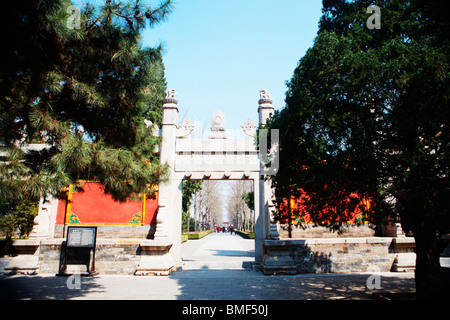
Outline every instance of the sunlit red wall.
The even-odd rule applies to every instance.
[[[123,203],[115,201],[112,196],[104,193],[102,185],[94,182],[83,182],[71,187],[69,191],[68,200],[59,200],[57,219],[56,224],[65,224],[96,225],[156,225],[156,219],[158,204],[157,197],[141,198],[141,200],[133,201],[129,200]]]
[[[310,197],[305,192],[301,191],[301,196],[297,197],[291,197],[290,201],[291,209],[291,222],[293,225],[302,224],[313,224],[313,220],[307,210],[306,202]],[[345,211],[342,218],[335,218],[334,221],[344,223],[363,223],[367,222],[367,212],[369,211],[371,204],[370,200],[365,199],[361,199],[361,207],[365,208],[365,212],[359,208],[358,208],[352,212]],[[289,205],[287,199],[278,200],[278,208],[280,220],[280,223],[285,224],[289,223]],[[325,210],[319,214],[319,219],[321,223],[328,223],[331,215]],[[358,194],[351,194],[352,197],[358,197]]]

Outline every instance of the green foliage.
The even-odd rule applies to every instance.
[[[191,205],[193,195],[198,192],[202,189],[202,180],[184,180],[182,187],[182,226],[183,232],[188,232],[192,223],[190,220],[190,216],[189,209]],[[195,223],[195,221],[192,222]]]
[[[182,190],[182,208],[183,212],[188,212],[190,206],[192,202],[192,196],[196,193],[202,190],[202,180],[185,180],[183,181]]]
[[[236,230],[236,233],[243,237],[243,238],[248,239],[255,239],[255,233],[251,232],[247,232],[238,230]]]
[[[38,213],[39,206],[37,201],[23,200],[18,203],[3,203],[0,207],[0,229],[5,233],[7,238],[11,238],[16,230],[19,230],[20,234],[20,237],[28,236],[32,230],[34,225],[34,219]]]
[[[279,198],[285,198],[292,192],[296,197],[301,187],[310,197],[307,201],[307,209],[314,221],[319,222],[325,209],[331,214],[325,218],[336,221],[363,204],[351,195],[355,193],[373,200],[369,215],[376,222],[388,217],[400,217],[404,231],[411,231],[415,234],[418,258],[417,267],[418,275],[438,262],[436,236],[450,231],[450,181],[448,175],[450,162],[449,63],[450,52],[449,37],[449,21],[444,9],[445,1],[402,0],[362,1],[327,0],[324,5],[319,31],[313,46],[300,61],[288,86],[285,108],[277,113],[268,126],[280,129],[280,172],[271,180]],[[368,30],[366,8],[373,3],[381,8],[381,29]]]
[[[165,19],[172,9],[171,0],[164,1],[158,6],[150,6],[137,1],[108,1],[98,6],[88,4],[81,9],[80,30],[66,27],[69,16],[66,10],[72,3],[66,0],[39,0],[29,1],[21,0],[12,2],[1,2],[1,24],[2,30],[8,30],[3,40],[3,61],[0,71],[0,128],[2,160],[0,164],[0,197],[3,202],[13,195],[18,198],[43,196],[49,192],[55,194],[69,183],[81,179],[98,181],[105,185],[105,191],[111,193],[117,200],[124,200],[133,193],[151,192],[151,186],[159,183],[166,173],[166,167],[160,165],[154,148],[161,141],[151,135],[152,127],[148,128],[143,120],[147,119],[158,125],[161,120],[161,108],[166,88],[161,48],[142,48],[140,33],[147,24],[151,27]],[[23,152],[18,147],[34,142],[45,142],[48,147],[42,150]]]
[[[206,236],[214,232],[213,230],[209,230],[205,231],[197,232],[187,233],[189,241],[190,240],[197,240],[201,239]]]
[[[242,196],[243,201],[245,202],[247,206],[250,210],[254,210],[254,192],[252,191],[250,192],[244,193]]]

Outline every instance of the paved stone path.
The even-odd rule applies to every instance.
[[[245,239],[237,235],[228,233],[213,233],[202,239],[193,241],[188,241],[182,244],[182,249],[183,270],[199,270],[210,269],[215,270],[219,269],[238,270],[248,269],[254,261],[254,254],[255,244],[254,240]]]
[[[253,271],[231,270],[207,270],[205,271],[185,271],[174,273],[167,277],[106,276],[101,275],[93,278],[80,277],[78,289],[76,279],[51,276],[0,276],[0,299],[106,299],[134,300],[138,299],[159,300],[334,300],[343,299],[362,300],[373,299],[372,292],[414,293],[414,275],[410,273],[381,273],[380,290],[371,290],[367,288],[367,280],[371,274],[271,276],[265,276],[261,273]]]
[[[156,300],[336,300],[341,299],[362,300],[373,299],[373,292],[413,293],[415,286],[413,273],[386,273],[376,274],[380,281],[380,289],[369,289],[366,282],[372,274],[332,274],[314,275],[306,274],[291,276],[264,276],[261,272],[245,270],[241,264],[253,261],[253,241],[243,239],[238,236],[226,234],[213,234],[199,241],[190,241],[182,246],[182,257],[186,264],[185,269],[165,277],[107,276],[69,278],[50,275],[30,276],[0,276],[0,299],[110,299],[133,300],[139,299]],[[225,269],[227,266],[238,270]]]

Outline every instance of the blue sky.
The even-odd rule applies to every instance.
[[[283,108],[286,89],[286,81],[290,79],[300,59],[312,45],[316,35],[322,6],[322,0],[178,0],[174,10],[168,20],[152,29],[146,30],[143,35],[143,46],[155,46],[160,43],[164,44],[165,51],[164,58],[168,87],[176,89],[179,102],[179,123],[185,118],[202,122],[204,129],[209,130],[211,116],[215,110],[219,109],[226,115],[226,129],[240,129],[241,124],[247,119],[252,119],[257,125],[258,119],[257,111],[260,89],[267,89],[271,94],[276,109]]]

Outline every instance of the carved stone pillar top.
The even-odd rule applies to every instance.
[[[270,118],[274,111],[273,102],[267,89],[262,89],[264,90],[260,90],[260,97],[258,110],[259,116],[259,123],[263,125],[265,125],[268,119]]]
[[[176,90],[174,89],[169,89],[164,100],[164,105],[169,105],[171,104],[176,105],[178,104],[178,100],[176,98]]]
[[[176,93],[175,89],[169,89],[169,91],[167,92],[163,107],[162,126],[168,125],[177,127],[178,121],[178,113],[179,111],[177,106],[178,102],[176,98]]]
[[[273,103],[273,99],[272,101],[269,91],[267,89],[263,89],[261,90],[260,91],[260,99],[258,103],[261,105],[271,104]]]

